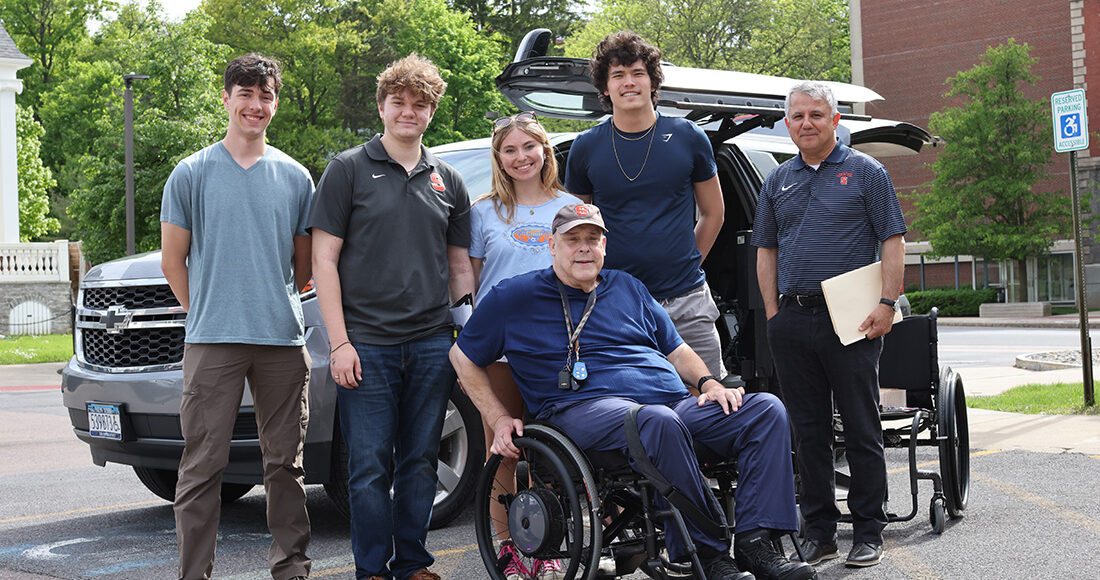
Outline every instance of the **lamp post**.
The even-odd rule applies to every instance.
[[[125,176],[126,212],[126,233],[127,255],[133,255],[135,251],[134,164],[133,155],[133,106],[132,83],[136,80],[145,80],[150,76],[130,73],[123,76],[125,82],[124,101]]]

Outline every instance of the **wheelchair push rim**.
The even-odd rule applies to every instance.
[[[598,502],[594,479],[578,450],[564,448],[563,442],[532,425],[525,428],[525,437],[514,438],[513,442],[522,452],[517,467],[516,493],[495,491],[493,486],[511,473],[500,455],[491,456],[483,469],[477,485],[475,527],[480,555],[492,580],[506,580],[503,570],[508,563],[498,561],[499,540],[504,536],[498,533],[490,507],[491,502],[501,502],[506,506],[509,531],[516,545],[516,554],[524,567],[533,572],[535,558],[560,560],[564,579],[593,578],[597,572],[601,546],[598,511]]]
[[[965,395],[961,377],[955,372],[948,369],[942,376],[941,384],[937,397],[937,420],[940,431],[939,454],[947,512],[952,519],[963,516],[968,500],[970,483],[970,460],[969,433]]]

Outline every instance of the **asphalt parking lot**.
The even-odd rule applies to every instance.
[[[993,579],[1022,577],[1095,579],[1100,576],[1100,489],[1100,417],[1027,416],[971,410],[971,496],[965,517],[949,521],[943,535],[934,534],[928,521],[931,483],[921,480],[916,515],[912,521],[893,523],[885,530],[886,556],[878,567],[849,571],[839,559],[819,566],[820,578],[892,579],[897,578]],[[175,577],[176,546],[171,505],[146,492],[129,467],[111,464],[103,468],[92,465],[86,445],[75,439],[56,387],[43,386],[57,378],[54,371],[44,372],[18,381],[9,372],[0,377],[0,580],[103,578],[144,580]],[[267,579],[266,554],[270,538],[266,531],[264,494],[258,488],[237,502],[223,506],[215,578]],[[308,499],[313,532],[310,554],[314,561],[312,578],[354,578],[347,526],[319,486],[311,486]],[[446,528],[429,533],[429,547],[438,558],[434,569],[446,579],[486,578],[475,544],[472,513],[467,512]],[[1016,381],[1067,380],[1066,372],[1035,373],[1008,368],[964,369],[966,383],[980,391],[983,384],[1009,385]],[[905,450],[887,450],[890,471],[891,511],[905,514],[910,508]],[[920,469],[938,469],[938,455],[932,447],[918,450]],[[842,524],[839,533],[842,553],[851,545],[851,528]]]
[[[175,541],[171,505],[147,494],[127,467],[112,465],[102,469],[89,464],[79,441],[71,440],[66,417],[45,408],[52,393],[0,393],[0,418],[3,422],[0,479],[0,578],[109,578],[142,580],[174,577]],[[1100,455],[985,449],[972,452],[973,485],[966,517],[949,522],[942,536],[932,533],[928,518],[931,483],[920,482],[917,517],[908,522],[891,524],[886,531],[886,558],[878,567],[850,572],[838,560],[819,566],[821,578],[1007,578],[1011,577],[1096,578],[1100,569],[1091,557],[1100,551],[1100,496],[1095,487],[1100,478]],[[264,495],[257,489],[240,501],[224,506],[215,578],[268,579],[265,557],[269,540],[264,522]],[[318,487],[311,488],[309,502],[313,531],[314,578],[353,578],[352,559],[347,539],[347,526]],[[445,578],[482,578],[486,576],[475,547],[472,514],[466,513],[450,527],[430,533],[429,544],[438,559],[435,569]],[[909,512],[909,503],[904,450],[890,450],[892,512]],[[939,464],[935,450],[922,448],[918,458],[924,470]],[[849,526],[840,526],[842,552],[851,540]]]

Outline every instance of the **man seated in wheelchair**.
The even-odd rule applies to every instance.
[[[638,280],[622,271],[602,270],[607,231],[597,206],[576,203],[560,210],[553,221],[550,245],[553,267],[501,281],[484,299],[461,332],[450,355],[462,385],[496,434],[490,451],[507,458],[520,457],[512,437],[523,435],[523,418],[510,416],[491,390],[484,368],[504,355],[508,360],[530,415],[560,427],[583,451],[628,451],[624,420],[631,408],[643,404],[636,417],[642,449],[655,469],[711,520],[724,522],[722,514],[705,499],[708,490],[693,448],[693,440],[726,458],[736,459],[739,473],[735,499],[734,560],[729,556],[730,540],[709,535],[689,517],[684,518],[708,579],[815,578],[811,565],[787,561],[776,551],[773,537],[798,529],[788,421],[785,409],[777,398],[767,393],[745,394],[743,388],[729,389],[709,374],[704,363],[678,335],[668,315]],[[689,557],[677,525],[665,521],[668,553],[673,562]],[[684,384],[696,385],[700,394],[693,395]]]

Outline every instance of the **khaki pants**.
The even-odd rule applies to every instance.
[[[263,457],[268,526],[273,539],[268,557],[272,577],[281,580],[309,573],[310,561],[305,553],[310,535],[302,462],[303,442],[308,420],[307,393],[310,359],[303,347],[238,344],[186,344],[184,356],[184,388],[181,407],[181,422],[185,446],[180,466],[174,506],[179,555],[179,578],[186,580],[211,578],[221,503],[220,491],[223,471],[228,462],[231,436],[242,398],[246,377],[251,388]]]
[[[721,379],[725,377],[726,371],[722,358],[720,338],[715,323],[720,313],[713,299],[708,285],[704,282],[701,286],[695,288],[681,295],[658,301],[668,314],[681,337],[704,362],[707,366],[709,373]]]

